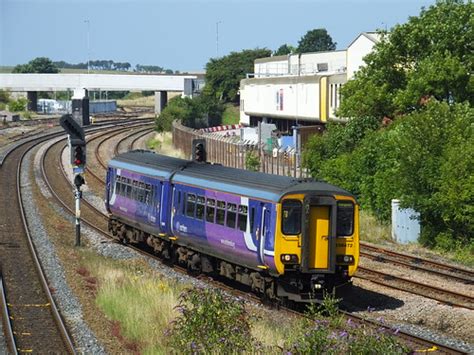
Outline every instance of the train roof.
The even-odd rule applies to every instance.
[[[227,167],[215,164],[205,164],[166,156],[145,151],[131,151],[115,157],[109,165],[127,169],[127,165],[134,164],[140,166],[140,171],[148,175],[161,176],[168,178],[173,174],[173,181],[242,195],[274,201],[279,201],[284,195],[311,192],[323,195],[353,195],[342,188],[323,182],[269,174]],[[129,168],[137,171],[130,165]]]

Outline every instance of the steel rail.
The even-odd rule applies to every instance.
[[[367,280],[385,286],[425,297],[453,306],[474,310],[474,298],[470,296],[456,292],[433,286],[379,271],[369,269],[359,266],[357,271],[355,277]]]
[[[371,251],[395,258],[396,259],[389,258],[383,259],[387,261],[405,265],[411,268],[414,268],[440,275],[446,277],[452,278],[468,284],[474,283],[474,271],[468,269],[439,262],[416,256],[398,252],[361,242],[360,244],[361,248],[361,253],[368,254],[367,251]],[[372,256],[364,255],[368,257],[373,258]]]
[[[5,285],[4,284],[3,275],[0,268],[0,302],[2,317],[3,332],[6,338],[6,345],[8,346],[9,350],[12,354],[17,355],[18,353],[18,349],[12,327],[10,313],[8,309],[6,291]]]

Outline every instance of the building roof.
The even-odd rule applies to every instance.
[[[381,34],[377,32],[362,32],[348,45],[348,49],[350,47],[362,36],[366,37],[374,43],[378,43],[379,42],[381,38]]]

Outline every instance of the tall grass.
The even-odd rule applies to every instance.
[[[391,228],[390,224],[383,223],[379,221],[372,215],[368,211],[360,210],[360,217],[359,221],[360,225],[360,237],[362,241],[374,243],[384,243],[392,241],[391,236]]]
[[[186,285],[166,279],[156,272],[150,269],[144,261],[116,261],[84,253],[83,263],[84,269],[78,271],[85,279],[88,284],[93,284],[96,294],[95,302],[98,307],[112,322],[112,335],[121,341],[127,350],[153,353],[166,349],[164,331],[170,322],[176,315],[174,308],[178,302],[179,295]]]
[[[165,132],[157,134],[146,142],[147,149],[149,149],[158,152],[158,153],[178,158],[186,158],[183,152],[175,148],[172,143],[172,132]]]

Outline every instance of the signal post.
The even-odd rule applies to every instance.
[[[68,142],[70,150],[70,163],[71,163],[74,175],[74,184],[76,188],[74,193],[75,201],[75,227],[76,231],[75,246],[80,246],[81,242],[80,239],[80,202],[82,195],[81,186],[86,183],[83,176],[86,162],[86,143],[84,130],[78,122],[74,119],[72,115],[63,115],[60,120],[60,124],[68,134]]]

